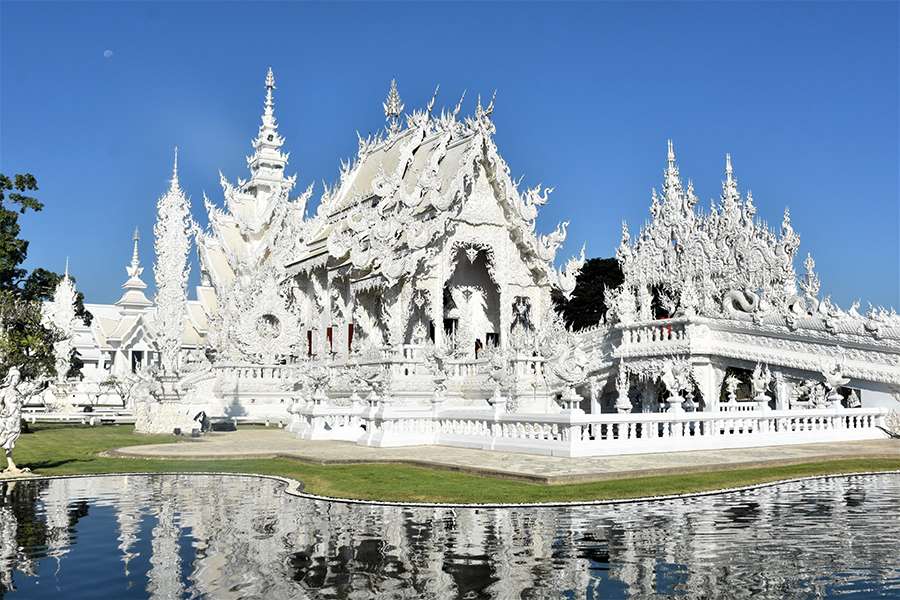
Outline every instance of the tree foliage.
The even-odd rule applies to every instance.
[[[55,289],[62,276],[39,267],[30,273],[21,266],[27,257],[28,241],[21,238],[19,218],[28,211],[37,212],[42,211],[43,203],[27,193],[38,190],[36,178],[30,174],[16,174],[12,178],[0,173],[0,376],[5,376],[6,371],[13,365],[19,367],[26,379],[55,373],[53,345],[59,338],[59,333],[44,325],[42,303],[52,298]],[[83,295],[79,293],[76,302],[76,314],[89,325],[92,317],[83,306]]]
[[[613,289],[621,285],[625,279],[618,261],[614,258],[592,258],[586,261],[576,280],[576,285],[571,297],[568,301],[559,293],[555,293],[553,298],[556,308],[562,315],[567,325],[577,331],[600,323],[605,317],[607,310],[605,292],[606,288]]]

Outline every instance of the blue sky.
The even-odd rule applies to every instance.
[[[465,88],[469,93],[464,112],[472,112],[476,95],[498,90],[495,117],[497,142],[515,177],[556,187],[537,224],[544,233],[566,218],[572,221],[562,258],[586,243],[589,256],[611,256],[624,218],[634,230],[647,218],[651,187],[660,186],[667,138],[674,139],[682,175],[692,179],[704,205],[719,195],[725,152],[731,152],[741,189],[752,189],[760,216],[777,226],[787,204],[802,240],[801,257],[811,250],[818,264],[824,291],[845,304],[857,297],[877,303],[900,305],[900,161],[898,3],[528,3],[335,3],[1,3],[0,8],[0,171],[35,173],[46,210],[24,218],[24,235],[32,241],[28,265],[62,269],[66,256],[89,302],[115,301],[124,278],[134,225],[141,227],[145,280],[152,284],[152,227],[156,200],[167,186],[174,145],[179,145],[181,182],[193,200],[195,217],[203,223],[202,191],[220,203],[219,168],[232,180],[246,174],[244,158],[260,121],[265,69],[271,64],[277,77],[276,111],[300,188],[336,179],[340,160],[356,153],[356,130],[364,134],[384,125],[381,103],[393,76],[408,109],[425,105],[436,83],[442,87],[438,103],[451,107]]]

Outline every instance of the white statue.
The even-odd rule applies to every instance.
[[[726,402],[736,402],[736,392],[741,383],[740,379],[739,379],[732,373],[725,381],[726,388],[727,394]]]
[[[660,379],[670,394],[666,400],[669,405],[669,410],[675,413],[679,413],[683,411],[683,406],[685,399],[681,392],[689,389],[691,385],[691,368],[689,363],[683,359],[667,359],[663,365]]]
[[[616,380],[617,398],[615,405],[617,412],[622,413],[630,413],[633,407],[629,397],[630,385],[630,376],[628,370],[623,361],[620,361],[619,370]]]
[[[825,385],[827,392],[826,399],[829,405],[834,406],[840,403],[844,399],[839,392],[839,389],[849,383],[850,379],[843,375],[843,368],[841,364],[835,360],[830,363],[823,365],[822,372],[825,381]]]
[[[752,387],[755,401],[768,404],[769,399],[766,392],[772,380],[771,372],[766,364],[757,363],[752,374],[751,379]]]
[[[21,432],[21,410],[26,398],[35,392],[42,382],[22,382],[19,369],[13,365],[9,370],[0,387],[0,446],[4,449],[7,461],[7,467],[1,474],[14,476],[29,472],[28,468],[22,469],[18,468],[13,460],[12,453]]]

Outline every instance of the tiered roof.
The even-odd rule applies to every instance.
[[[580,262],[574,259],[562,272],[554,268],[556,252],[565,239],[566,222],[546,237],[534,231],[538,207],[546,203],[550,190],[537,187],[520,192],[494,142],[493,100],[484,108],[479,97],[474,115],[459,120],[463,98],[453,110],[434,115],[434,95],[426,108],[406,115],[406,127],[399,126],[399,111],[403,107],[394,81],[384,105],[387,125],[383,132],[360,140],[357,158],[351,163],[342,165],[339,184],[324,191],[316,216],[305,225],[306,242],[288,267],[293,273],[323,266],[350,269],[353,280],[373,285],[392,284],[405,276],[416,274],[436,248],[462,219],[474,223],[487,216],[464,213],[479,175],[503,213],[496,222],[507,228],[531,271],[541,280],[571,293]]]

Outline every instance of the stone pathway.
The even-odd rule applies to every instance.
[[[349,442],[319,441],[302,441],[283,430],[250,429],[224,433],[211,433],[200,439],[182,443],[133,446],[112,451],[111,455],[133,457],[179,459],[200,459],[289,457],[320,464],[390,462],[422,465],[554,484],[584,482],[652,474],[696,471],[726,467],[767,466],[843,458],[900,458],[900,440],[880,440],[686,452],[578,458],[568,458],[496,452],[438,446],[424,446],[397,448],[375,448],[359,446]]]

